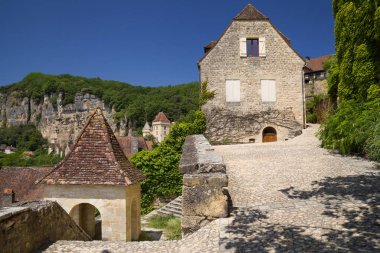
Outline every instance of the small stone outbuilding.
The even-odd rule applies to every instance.
[[[42,181],[46,185],[44,189],[44,199],[57,201],[70,215],[92,238],[115,241],[129,241],[138,239],[141,229],[140,211],[141,207],[140,182],[144,179],[144,175],[126,158],[111,128],[100,109],[97,109],[90,118],[73,146],[71,151],[60,164],[55,167]],[[101,238],[98,237],[101,230]]]
[[[262,142],[284,140],[300,135],[305,124],[305,106],[303,79],[303,68],[306,62],[291,46],[289,39],[275,27],[267,17],[249,4],[237,15],[216,42],[212,41],[204,48],[205,54],[198,63],[201,82],[208,82],[208,90],[215,92],[215,97],[206,103],[202,108],[206,115],[206,124],[207,128],[205,135],[213,143],[231,143]]]

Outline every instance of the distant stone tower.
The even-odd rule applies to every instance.
[[[162,142],[169,133],[170,129],[171,123],[164,113],[163,112],[159,112],[156,116],[152,123],[152,134],[156,139],[159,143]]]
[[[100,109],[97,109],[90,118],[69,153],[62,162],[55,167],[42,181],[46,185],[44,189],[44,198],[48,200],[57,201],[70,215],[78,225],[84,229],[88,235],[95,239],[118,241],[125,241],[138,240],[141,229],[140,211],[141,205],[140,182],[144,179],[144,175],[130,162],[124,154],[111,128]]]
[[[143,136],[144,138],[151,134],[151,128],[148,122],[146,122],[142,130]]]

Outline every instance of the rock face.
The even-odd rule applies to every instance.
[[[85,124],[89,116],[94,109],[100,108],[110,124],[113,131],[119,131],[112,116],[114,111],[101,100],[94,95],[86,94],[77,94],[73,104],[62,105],[62,94],[47,96],[46,94],[42,102],[38,102],[26,97],[20,98],[15,94],[5,95],[0,93],[0,119],[1,125],[14,126],[30,124],[35,124],[41,132],[43,137],[48,139],[50,150],[59,153],[67,153],[70,146],[73,143]]]
[[[182,206],[182,232],[185,234],[193,233],[213,220],[219,218],[227,217],[229,213],[228,207],[229,199],[227,190],[228,182],[225,165],[221,157],[216,153],[203,135],[193,135],[187,137],[183,149],[183,153],[180,164],[180,172],[184,174],[183,181]]]

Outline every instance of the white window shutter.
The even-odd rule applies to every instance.
[[[226,80],[226,102],[240,102],[240,80]]]
[[[247,49],[246,38],[240,38],[240,57],[247,57]]]
[[[276,100],[276,84],[275,80],[261,80],[261,87],[262,101],[265,102],[275,102]]]
[[[260,57],[264,57],[266,56],[266,52],[265,37],[260,37],[259,40],[259,55]]]

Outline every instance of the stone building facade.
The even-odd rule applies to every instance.
[[[150,135],[154,136],[155,140],[159,143],[163,141],[169,133],[170,132],[171,124],[172,124],[165,114],[163,112],[159,112],[155,117],[155,118],[152,123],[152,127],[150,129],[149,123],[147,122],[142,130],[143,134],[143,137],[146,137]]]
[[[198,63],[200,74],[200,82],[208,82],[208,90],[215,91],[215,97],[202,107],[206,115],[207,125],[206,135],[212,143],[237,143],[285,140],[299,135],[305,125],[304,89],[303,84],[303,69],[305,63],[302,57],[291,47],[290,42],[280,31],[276,29],[269,19],[249,4],[243,11],[236,16],[221,36],[218,41],[210,43],[205,47],[205,55]]]
[[[130,162],[124,154],[111,128],[100,109],[96,109],[92,115],[77,139],[72,149],[62,162],[55,167],[42,181],[45,185],[44,192],[44,199],[58,202],[74,220],[91,238],[115,241],[129,241],[138,239],[141,228],[140,210],[141,206],[140,182],[144,179],[144,175]],[[101,219],[101,226],[98,226]],[[99,232],[98,227],[102,227]]]

